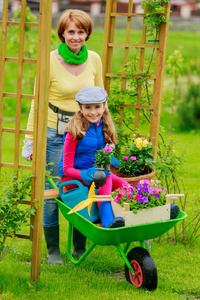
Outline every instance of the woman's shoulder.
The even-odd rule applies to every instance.
[[[88,51],[88,55],[91,57],[96,59],[100,59],[99,53],[98,55],[95,51],[89,50]]]

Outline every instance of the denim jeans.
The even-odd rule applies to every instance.
[[[58,135],[57,134],[57,130],[48,127],[47,130],[47,139],[46,160],[46,170],[51,170],[51,175],[59,177],[59,163],[62,155],[63,147],[63,137]],[[57,202],[53,199],[45,199],[44,202],[43,224],[43,226],[47,227],[59,225],[59,215]],[[53,178],[54,182],[59,186],[61,182],[60,178]],[[52,187],[47,181],[45,185],[45,190],[48,189],[52,189]],[[54,163],[52,164],[49,163]]]

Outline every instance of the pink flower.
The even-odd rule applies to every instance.
[[[124,160],[128,160],[128,156],[124,156],[123,159]]]
[[[136,158],[135,156],[131,156],[130,158],[133,162],[134,160],[135,162]]]
[[[125,188],[126,189],[130,187],[131,188],[133,188],[129,185],[131,184],[125,183],[122,184],[123,188]]]
[[[117,203],[122,197],[123,196],[119,194],[114,198],[114,202]]]
[[[150,180],[146,179],[142,180],[140,180],[139,183],[142,184],[146,184],[144,183],[149,184],[150,184]]]
[[[131,194],[127,194],[127,199],[131,200],[132,198]]]
[[[126,191],[125,193],[125,190],[120,190],[119,193],[121,195],[125,195]]]
[[[112,148],[108,146],[106,147],[105,148],[105,152],[110,153],[112,152]]]
[[[142,196],[138,194],[135,196],[135,200],[139,201],[141,197]]]

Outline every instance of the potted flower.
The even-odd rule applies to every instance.
[[[130,183],[138,182],[141,179],[151,179],[154,175],[155,174],[154,169],[156,165],[156,163],[153,159],[152,148],[152,144],[146,139],[141,137],[137,137],[133,142],[130,147],[125,147],[124,153],[126,153],[127,154],[123,155],[119,162],[118,167],[119,168],[111,168],[111,171],[117,175],[117,176],[124,177],[124,179]],[[142,177],[139,176],[144,176]]]
[[[170,220],[170,198],[167,197],[166,189],[159,185],[160,181],[148,180],[140,180],[135,187],[127,184],[122,187],[111,193],[112,199],[112,206],[115,217],[118,216],[122,216],[125,220],[126,226],[130,226],[135,225],[152,222]],[[126,210],[122,207],[126,207],[127,212]]]
[[[95,156],[95,164],[100,168],[110,168],[110,165],[111,159],[113,155],[113,146],[111,145],[106,145],[106,147],[100,150],[96,151]]]

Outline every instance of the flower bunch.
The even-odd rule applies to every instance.
[[[119,169],[119,173],[131,176],[137,176],[145,174],[147,174],[149,169],[153,169],[154,168],[156,164],[154,160],[153,159],[152,149],[152,145],[147,139],[141,138],[140,137],[135,139],[131,146],[128,150],[128,155],[122,157],[120,161]]]
[[[111,161],[111,157],[113,156],[113,149],[112,145],[105,145],[107,146],[103,149],[99,150],[95,153],[95,164],[99,166],[101,167],[99,168],[102,168],[106,166],[109,166]]]
[[[156,180],[157,181],[151,180],[152,181],[146,180],[140,180],[135,187],[132,186],[128,184],[126,184],[122,187],[111,193],[111,195],[115,202],[120,204],[122,207],[124,202],[129,203],[130,207],[130,210],[134,212],[132,213],[137,213],[138,210],[146,209],[158,206],[163,206],[166,202],[166,188],[159,186],[160,181]]]

